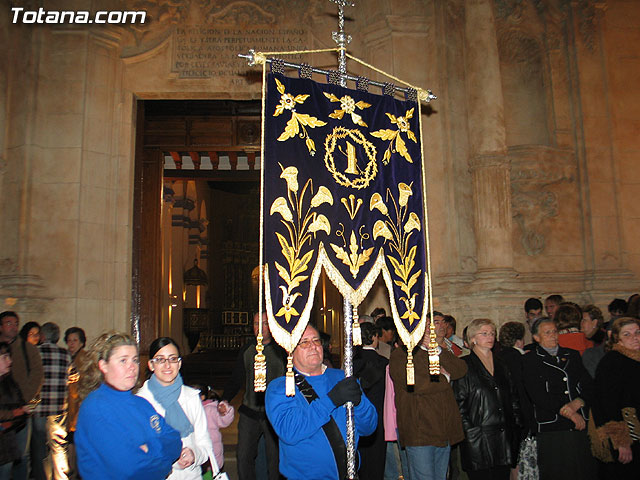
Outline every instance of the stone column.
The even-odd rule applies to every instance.
[[[505,276],[512,270],[513,258],[511,239],[512,230],[511,209],[510,164],[507,154],[502,85],[494,16],[492,2],[488,0],[467,0],[465,4],[465,61],[467,90],[469,146],[470,154],[469,162],[472,176],[478,273],[482,276]]]

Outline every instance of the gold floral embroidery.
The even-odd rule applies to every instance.
[[[277,141],[285,141],[297,135],[301,138],[306,138],[305,143],[311,155],[314,155],[316,150],[315,143],[309,136],[305,126],[312,128],[326,125],[326,122],[320,120],[310,115],[296,112],[296,104],[302,104],[310,95],[307,94],[294,96],[286,92],[283,84],[276,78],[277,89],[281,96],[280,101],[275,110],[274,117],[281,115],[287,110],[291,111],[291,117],[287,123],[284,132],[278,137]]]
[[[417,245],[409,246],[410,239],[414,232],[422,229],[417,213],[408,211],[408,200],[412,193],[412,186],[401,182],[398,186],[398,195],[397,200],[391,193],[390,189],[387,189],[387,196],[392,198],[395,215],[395,222],[391,217],[387,206],[378,192],[374,193],[370,200],[370,211],[377,210],[387,219],[376,221],[373,228],[373,238],[383,237],[388,242],[391,249],[397,256],[390,254],[386,256],[392,264],[395,277],[394,282],[406,296],[402,296],[399,300],[403,302],[406,310],[400,318],[409,320],[410,324],[421,317],[415,312],[415,304],[418,293],[411,292],[422,274],[422,270],[413,271],[415,266],[415,258],[417,251]]]
[[[295,300],[303,294],[294,291],[308,278],[307,270],[309,263],[313,256],[313,249],[303,253],[304,246],[310,241],[311,237],[322,231],[328,235],[331,231],[331,225],[326,216],[311,210],[325,203],[333,204],[333,197],[327,187],[320,186],[309,202],[308,207],[303,211],[307,191],[313,192],[313,184],[311,179],[307,180],[299,194],[298,169],[292,165],[284,169],[280,164],[282,171],[280,177],[287,182],[287,197],[279,197],[275,199],[270,208],[270,215],[279,214],[288,232],[288,238],[278,232],[274,232],[281,247],[281,251],[286,261],[286,267],[275,261],[275,266],[286,285],[278,286],[282,291],[283,297],[282,306],[275,316],[284,316],[288,324],[293,316],[297,318],[300,314],[294,306]]]
[[[356,102],[351,96],[347,95],[340,98],[331,93],[324,92],[324,95],[332,102],[340,102],[341,109],[337,109],[328,116],[335,119],[341,120],[345,114],[350,115],[352,122],[360,126],[366,127],[368,126],[363,120],[361,116],[355,112],[356,108],[362,110],[371,106],[371,104],[361,101]]]
[[[346,240],[343,248],[334,244],[329,244],[335,253],[337,258],[350,268],[350,272],[355,280],[360,269],[369,259],[374,249],[373,247],[363,250],[361,246],[357,242],[355,233],[352,230],[350,237],[348,252],[346,248]],[[368,233],[362,234],[363,225],[362,225],[359,232],[362,239],[367,240],[369,237]],[[336,235],[344,237],[344,225],[340,224],[343,229],[336,231]]]
[[[403,116],[397,117],[390,113],[386,113],[392,123],[398,126],[397,130],[386,129],[382,129],[371,133],[372,136],[385,140],[389,140],[389,145],[383,156],[383,164],[388,164],[392,153],[398,153],[410,163],[414,163],[408,152],[405,142],[401,134],[405,133],[410,140],[417,144],[417,140],[415,135],[410,129],[410,125],[409,120],[413,117],[414,107],[406,111],[404,118]]]

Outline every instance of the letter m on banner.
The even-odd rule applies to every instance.
[[[418,103],[411,101],[402,101],[386,95],[378,95],[328,84],[321,84],[309,79],[295,79],[272,73],[266,76],[266,96],[264,104],[263,217],[264,298],[271,332],[275,340],[291,354],[308,323],[313,305],[314,293],[322,268],[346,300],[356,307],[363,301],[378,276],[382,274],[388,291],[392,314],[401,339],[411,349],[420,342],[424,331],[428,307],[428,293],[424,180]]]

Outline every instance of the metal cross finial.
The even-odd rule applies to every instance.
[[[336,32],[332,32],[332,37],[340,49],[339,54],[338,70],[341,75],[340,82],[341,86],[346,87],[346,79],[344,76],[346,73],[346,45],[351,42],[352,39],[350,35],[346,35],[344,31],[344,6],[356,6],[353,2],[346,0],[329,0],[338,5],[339,31]]]

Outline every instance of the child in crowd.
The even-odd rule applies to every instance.
[[[215,459],[218,465],[218,468],[222,469],[224,462],[224,456],[222,436],[220,429],[228,427],[234,421],[234,409],[227,401],[220,401],[218,396],[211,387],[200,384],[193,384],[192,386],[200,391],[200,398],[203,404],[207,420],[208,431],[212,442]]]

